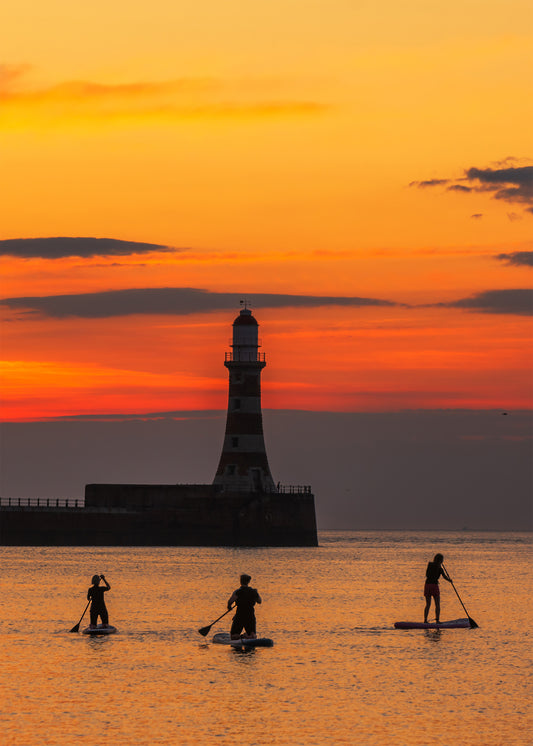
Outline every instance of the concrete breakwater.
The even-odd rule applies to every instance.
[[[82,546],[317,546],[317,538],[314,497],[308,487],[286,487],[274,492],[222,492],[213,485],[159,485],[95,484],[86,486],[84,507],[53,507],[42,505],[1,505],[0,510],[0,545]]]

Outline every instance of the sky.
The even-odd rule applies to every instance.
[[[2,383],[1,419],[6,423],[29,424],[78,418],[224,410],[228,385],[223,363],[240,300],[247,299],[258,321],[267,367],[263,374],[263,405],[266,410],[344,414],[422,411],[530,411],[532,403],[533,129],[533,10],[529,0],[371,2],[366,0],[274,0],[270,3],[151,0],[78,5],[61,0],[7,0],[0,29],[0,178],[2,197],[0,232]]]

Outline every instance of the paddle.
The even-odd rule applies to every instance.
[[[478,628],[479,626],[469,615],[465,606],[455,587],[454,583],[450,580],[451,584],[468,618],[469,622],[471,628]],[[449,578],[449,574],[443,563],[442,567],[448,576]]]
[[[201,635],[205,637],[209,632],[212,626],[226,615],[232,610],[233,610],[234,606],[233,606],[225,612],[213,622],[209,625],[201,628],[198,631]]]
[[[84,616],[91,602],[92,601],[89,601],[86,606],[82,615],[79,621],[70,631],[70,633],[76,633],[79,631],[79,627]]]

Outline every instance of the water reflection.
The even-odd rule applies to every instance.
[[[241,647],[229,646],[233,655],[240,656],[253,657],[258,652],[256,648],[247,648],[243,646]]]
[[[2,702],[2,743],[11,746],[41,746],[44,733],[49,744],[68,746],[86,740],[112,745],[157,744],[283,744],[313,746],[360,743],[366,746],[414,745],[431,743],[494,746],[529,743],[523,719],[529,699],[524,631],[533,625],[527,536],[385,532],[329,533],[319,550],[288,548],[234,551],[221,548],[41,548],[2,548],[0,643]],[[424,605],[421,593],[427,556],[440,549],[449,558],[464,601],[481,629],[395,631],[394,620],[419,618]],[[249,571],[260,586],[263,603],[258,612],[258,633],[274,639],[274,649],[244,649],[214,644],[196,631],[214,616],[216,603],[224,604],[237,572]],[[94,567],[95,561],[114,581],[109,611],[120,632],[110,637],[94,638],[68,633],[85,605],[87,567]],[[462,609],[447,585],[442,589],[444,618],[462,617]],[[54,589],[51,619],[43,614],[42,587]],[[140,606],[138,576],[157,578]],[[512,625],[508,617],[508,598],[514,598]],[[61,585],[57,585],[57,565],[61,564]],[[230,631],[222,621],[215,631]]]
[[[438,642],[441,640],[442,630],[440,629],[424,629],[424,636],[431,642]]]

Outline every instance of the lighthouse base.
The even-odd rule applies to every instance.
[[[298,494],[239,492],[220,492],[212,485],[168,485],[90,484],[85,487],[85,506],[77,508],[0,507],[0,545],[83,546],[318,546],[314,498],[310,492]]]

